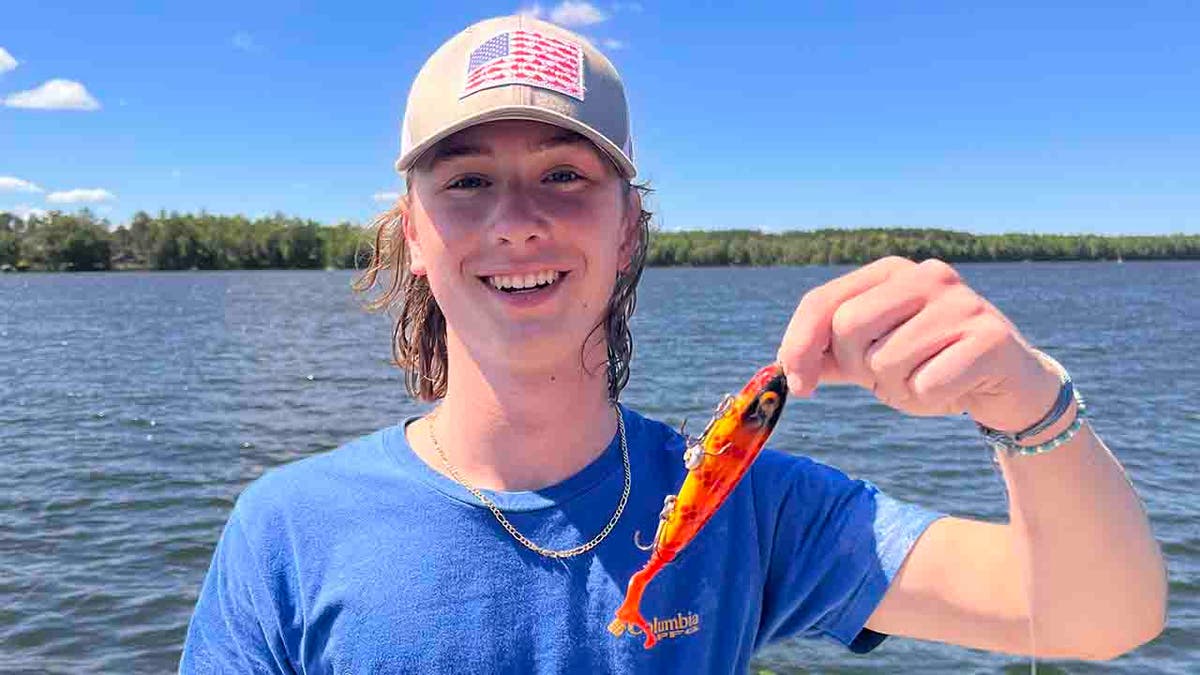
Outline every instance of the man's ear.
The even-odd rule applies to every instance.
[[[640,191],[631,186],[627,193],[625,216],[623,220],[623,232],[622,241],[619,252],[620,268],[621,272],[628,271],[633,262],[634,253],[638,244],[640,229],[639,223],[642,211],[642,200]]]
[[[401,197],[402,203],[397,205],[401,227],[401,235],[404,239],[405,249],[408,259],[408,268],[410,273],[416,276],[425,276],[427,273],[422,251],[417,235],[416,228],[411,217],[412,207],[410,198],[407,194]]]

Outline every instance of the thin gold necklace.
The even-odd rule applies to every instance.
[[[623,492],[613,515],[605,527],[591,540],[581,545],[569,549],[561,550],[543,548],[522,535],[506,518],[496,504],[489,499],[478,489],[466,482],[444,452],[437,439],[434,429],[434,422],[440,408],[434,410],[428,417],[430,437],[433,445],[440,458],[453,478],[470,492],[484,505],[489,508],[496,519],[505,530],[520,543],[529,549],[543,556],[556,559],[574,557],[587,552],[599,544],[612,530],[620,519],[629,497],[631,484],[631,469],[625,428],[620,408],[614,402],[614,408],[617,414],[617,421],[624,468],[624,483]]]

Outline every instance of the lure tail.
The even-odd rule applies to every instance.
[[[644,648],[649,649],[657,642],[657,637],[649,623],[640,612],[640,603],[649,582],[667,562],[653,555],[651,562],[632,576],[629,583],[624,601],[617,611],[615,617],[607,629],[616,637],[620,637],[624,632],[632,627],[638,627],[645,635]]]

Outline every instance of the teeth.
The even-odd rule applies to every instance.
[[[499,290],[508,289],[521,289],[532,288],[539,285],[555,283],[561,276],[561,272],[551,270],[546,270],[535,273],[520,275],[496,275],[487,278],[488,282],[495,288]]]

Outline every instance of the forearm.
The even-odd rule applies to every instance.
[[[1167,592],[1164,563],[1144,509],[1118,461],[1086,423],[1071,441],[1043,455],[1000,458],[1010,499],[1010,528],[1016,562],[1035,631],[1037,652],[1041,655],[1108,659],[1154,638],[1163,628]],[[1052,437],[1059,430],[1056,425],[1044,434]],[[1073,410],[1064,417],[1067,424],[1074,415]]]

